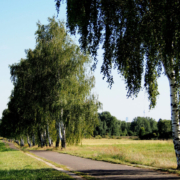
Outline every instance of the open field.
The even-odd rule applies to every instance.
[[[102,160],[111,162],[116,163],[123,163],[137,164],[156,167],[159,168],[172,169],[176,168],[176,159],[174,150],[173,143],[172,141],[144,140],[140,140],[118,139],[120,140],[112,139],[99,139],[101,140],[93,139],[84,139],[82,143],[82,146],[73,146],[67,147],[67,149],[62,151],[65,153],[98,160]]]
[[[47,165],[43,163],[24,154],[23,152],[14,150],[7,147],[5,145],[1,140],[0,143],[0,179],[7,180],[15,180],[15,179],[19,180],[23,179],[24,180],[34,180],[39,179],[37,180],[46,179],[72,179],[70,176],[62,172],[55,170],[51,168]]]
[[[81,145],[75,146],[67,146],[66,150],[62,150],[55,148],[37,148],[39,147],[27,148],[28,149],[43,149],[59,151],[60,152],[78,156],[97,160],[101,160],[116,163],[127,164],[142,165],[149,166],[162,169],[176,169],[176,159],[172,140],[165,141],[157,140],[142,140],[120,139],[83,139]]]

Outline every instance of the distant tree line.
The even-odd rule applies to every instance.
[[[96,127],[94,131],[94,136],[108,137],[117,136],[137,136],[141,139],[167,139],[172,138],[172,129],[171,120],[165,120],[159,119],[159,121],[158,122],[152,118],[148,117],[135,117],[132,122],[128,122],[119,120],[114,116],[112,116],[109,112],[105,111],[106,112],[99,113],[99,123]]]

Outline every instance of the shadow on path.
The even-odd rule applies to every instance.
[[[98,169],[100,170],[95,169],[97,170],[88,170],[84,171],[80,170],[79,171],[83,173],[88,174],[97,178],[108,180],[112,179],[129,180],[180,180],[180,177],[176,176],[174,176],[174,177],[168,174],[167,173],[167,177],[166,174],[161,175],[163,174],[157,173],[156,171],[152,171],[144,170],[146,171],[128,170],[106,170]]]

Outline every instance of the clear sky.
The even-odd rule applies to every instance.
[[[47,17],[57,16],[54,0],[22,1],[24,0],[0,0],[0,24],[1,28],[0,33],[0,82],[1,86],[0,91],[0,118],[3,111],[7,106],[11,92],[13,88],[10,78],[10,70],[8,66],[14,63],[18,63],[21,58],[25,58],[25,54],[24,50],[29,48],[33,49],[35,46],[35,36],[34,34],[37,29],[36,23],[39,21],[43,24],[47,24]],[[147,98],[147,94],[143,90],[139,93],[138,98],[130,99],[132,98],[126,99],[126,91],[124,81],[118,75],[114,69],[113,73],[115,82],[110,90],[106,81],[107,80],[102,80],[102,74],[100,74],[100,69],[102,61],[102,50],[99,50],[98,54],[98,58],[99,62],[96,70],[94,73],[96,80],[96,86],[92,91],[99,95],[99,101],[103,103],[103,108],[100,112],[104,111],[108,111],[119,120],[126,120],[127,116],[129,121],[132,121],[134,117],[141,116],[146,116],[151,117],[158,121],[159,118],[166,119],[170,119],[170,99],[169,84],[167,79],[163,74],[158,81],[160,94],[158,98],[157,105],[153,110],[149,110],[149,103]],[[58,19],[66,21],[66,9],[64,3],[61,7],[60,12]],[[71,36],[78,43],[78,36]]]

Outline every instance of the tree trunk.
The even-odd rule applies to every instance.
[[[31,142],[29,136],[27,134],[27,142],[29,146],[30,148],[31,146]]]
[[[179,116],[178,102],[177,95],[177,85],[175,79],[174,74],[173,72],[170,78],[169,77],[170,91],[171,107],[171,112],[172,128],[172,134],[174,146],[175,151],[176,155],[177,163],[177,168],[180,169],[180,133]]]
[[[44,145],[43,132],[42,134],[41,132],[41,149]]]
[[[165,66],[165,64],[163,60],[162,63],[164,67],[164,69],[169,81],[170,91],[170,98],[171,114],[172,132],[172,134],[174,146],[176,156],[177,164],[177,169],[180,169],[180,131],[179,110],[178,103],[179,105],[178,92],[178,88],[179,90],[178,83],[176,81],[175,73],[174,69],[168,71]],[[173,65],[173,58],[171,58],[171,61]]]
[[[47,137],[46,130],[44,130],[43,136],[44,142],[44,146],[45,144],[47,148]]]
[[[35,146],[35,137],[33,133],[32,140],[32,146]]]
[[[50,148],[51,146],[51,139],[49,135],[49,125],[47,123],[47,130],[48,142]]]
[[[65,131],[65,127],[63,123],[64,122],[61,122],[62,130],[62,135],[61,144],[61,148],[66,148],[66,140]]]
[[[20,146],[24,146],[24,141],[22,137],[20,140]]]
[[[56,147],[59,147],[60,139],[60,130],[61,132],[60,123],[58,121],[56,124],[57,130],[57,134]]]

